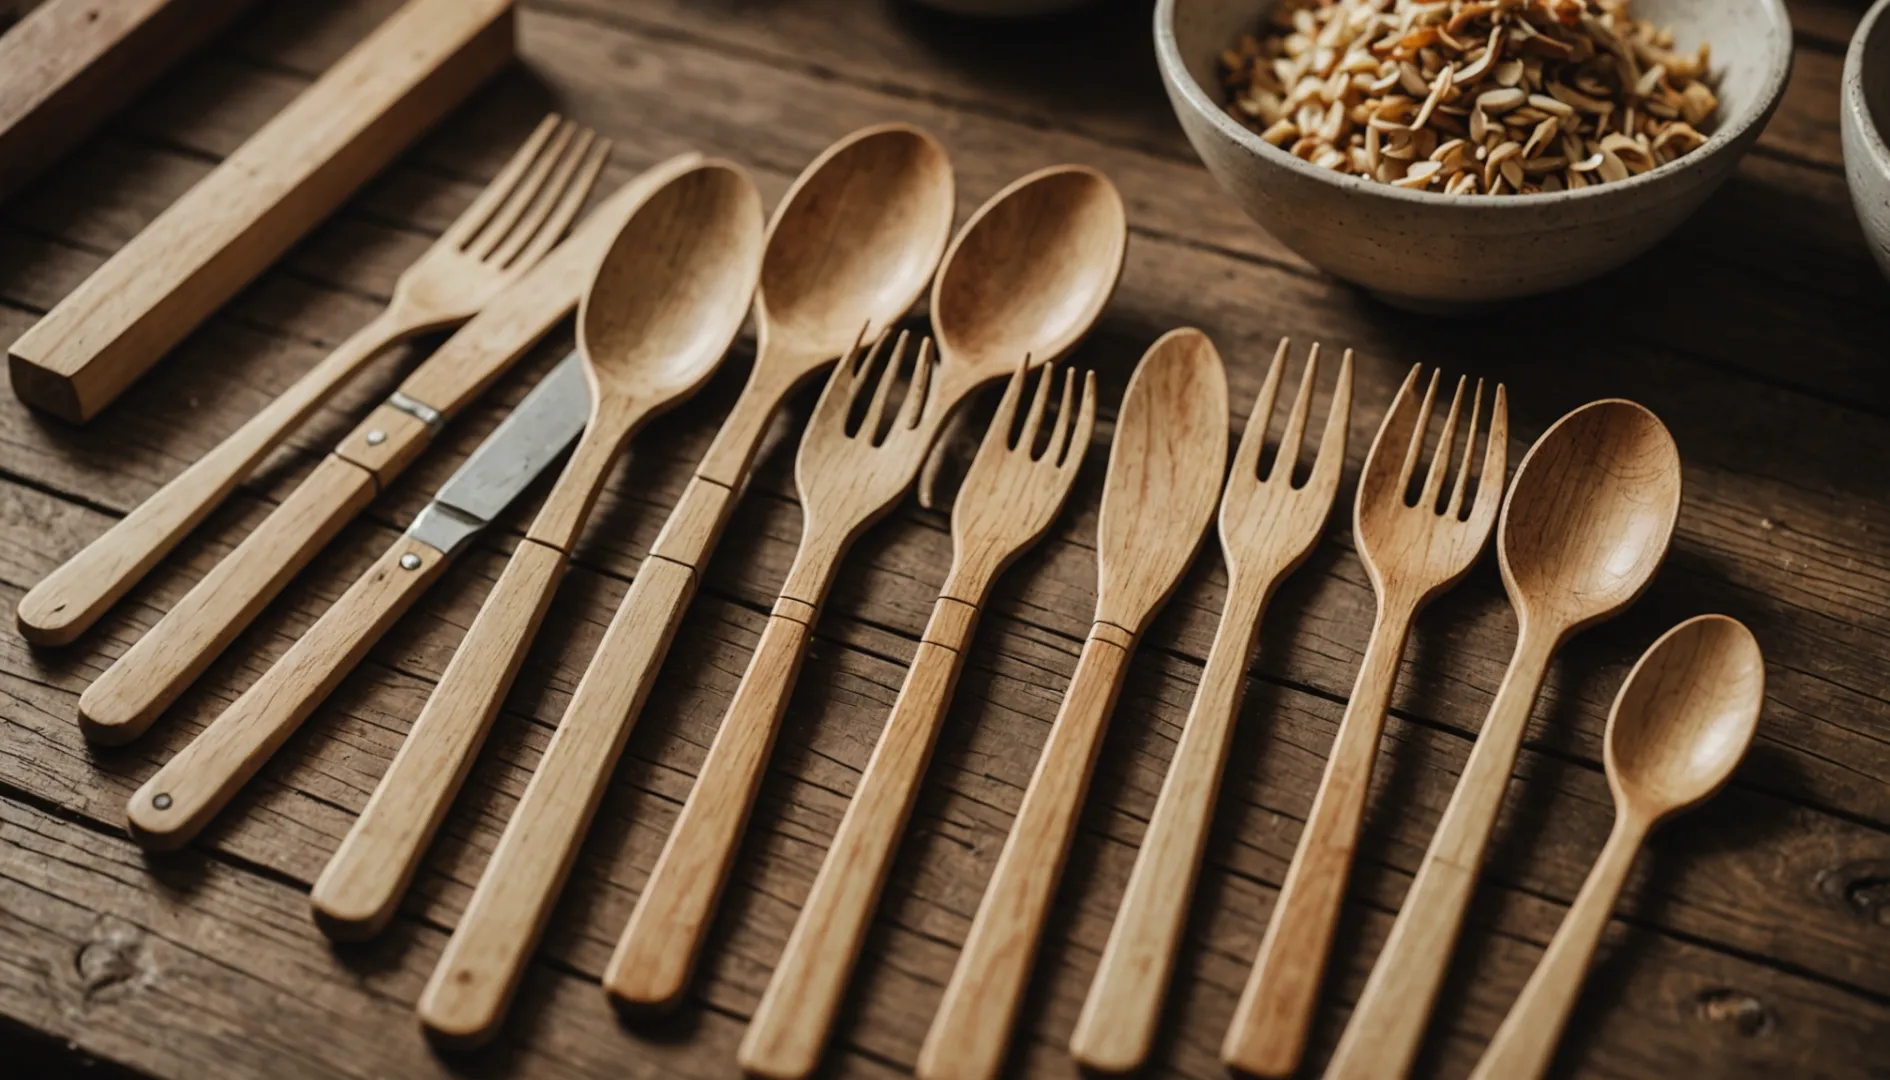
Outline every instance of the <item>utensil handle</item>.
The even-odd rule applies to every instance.
[[[1070,686],[978,910],[965,945],[920,1052],[916,1071],[921,1080],[989,1080],[998,1074],[1080,812],[1107,721],[1127,669],[1133,638],[1121,629],[1098,622],[1087,639]]]
[[[95,622],[214,509],[278,445],[369,360],[405,335],[402,327],[384,310],[216,447],[196,461],[34,587],[18,604],[16,615],[21,635],[37,646],[67,645]]]
[[[497,1032],[530,955],[544,928],[697,582],[693,570],[654,555],[645,560],[583,676],[418,1003],[419,1020],[432,1035],[451,1045],[478,1046]]]
[[[797,601],[783,599],[769,620],[692,789],[603,975],[603,987],[615,998],[633,1006],[663,1008],[681,998],[737,851],[810,636],[814,611]],[[797,605],[796,618],[780,613],[783,605]]]
[[[429,545],[403,536],[260,678],[130,798],[127,821],[133,838],[147,850],[172,851],[193,839],[292,734],[391,625],[440,574],[449,558]]]
[[[1597,861],[1541,960],[1471,1075],[1471,1080],[1533,1080],[1545,1074],[1599,942],[1650,824],[1628,815],[1619,816]]]
[[[377,934],[390,919],[427,846],[460,787],[546,611],[568,561],[565,553],[527,539],[519,544],[379,785],[313,888],[311,896],[316,922],[332,939],[357,940]]]
[[[891,713],[741,1045],[737,1060],[747,1074],[784,1080],[804,1078],[816,1067],[876,906],[900,838],[906,826],[976,624],[977,608],[943,595],[937,602]]]
[[[1421,1045],[1435,999],[1442,984],[1529,718],[1556,642],[1524,622],[1508,669],[1456,787],[1327,1070],[1327,1080],[1397,1080],[1407,1075]]]
[[[1398,604],[1382,606],[1319,788],[1222,1049],[1223,1062],[1248,1074],[1282,1078],[1295,1072],[1302,1057],[1362,821],[1384,720],[1412,617],[1412,608]]]
[[[1147,1059],[1205,848],[1246,678],[1246,669],[1266,599],[1262,590],[1242,588],[1236,580],[1231,586],[1201,681],[1140,848],[1124,896],[1070,1043],[1073,1057],[1086,1068],[1114,1073],[1133,1071]]]
[[[81,694],[78,719],[85,737],[92,742],[116,745],[138,737],[156,719],[340,528],[369,503],[377,490],[374,473],[333,454],[324,459],[296,490],[127,651]]]

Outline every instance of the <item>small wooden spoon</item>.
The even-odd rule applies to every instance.
[[[580,307],[578,340],[591,388],[591,416],[571,458],[491,592],[388,771],[311,892],[317,921],[332,937],[355,938],[373,934],[386,922],[465,776],[540,624],[586,518],[612,465],[635,432],[652,416],[691,394],[711,375],[739,330],[755,285],[762,252],[763,211],[748,173],[733,163],[709,160],[669,181],[632,216],[605,257]]]
[[[916,1064],[920,1080],[989,1080],[999,1072],[1105,729],[1137,641],[1197,553],[1219,501],[1227,456],[1228,409],[1225,370],[1213,345],[1201,331],[1185,327],[1164,335],[1143,356],[1125,392],[1108,465],[1098,527],[1099,591],[1095,617],[1070,685]]]
[[[1681,464],[1669,432],[1651,412],[1632,402],[1611,399],[1590,403],[1565,416],[1540,437],[1517,470],[1499,525],[1500,566],[1520,626],[1514,655],[1455,791],[1332,1059],[1327,1080],[1385,1080],[1406,1076],[1421,1044],[1539,688],[1555,651],[1575,632],[1625,610],[1644,591],[1667,551],[1680,503]]]
[[[1607,724],[1604,763],[1616,806],[1616,821],[1606,844],[1553,940],[1471,1076],[1471,1080],[1530,1080],[1545,1073],[1609,916],[1645,837],[1657,822],[1706,800],[1726,783],[1745,753],[1755,730],[1764,698],[1763,658],[1754,637],[1743,624],[1724,615],[1703,615],[1679,624],[1653,644],[1630,673],[1614,704]]]

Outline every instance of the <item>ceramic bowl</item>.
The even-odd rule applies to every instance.
[[[1878,0],[1862,21],[1850,46],[1842,76],[1841,100],[1843,155],[1853,204],[1873,255],[1886,276],[1890,278],[1890,149],[1886,145],[1885,133],[1890,130],[1890,0]]]
[[[1775,109],[1791,71],[1792,33],[1783,0],[1634,0],[1633,13],[1673,29],[1683,51],[1709,41],[1720,110],[1707,143],[1673,162],[1624,181],[1573,191],[1502,197],[1412,191],[1319,168],[1267,143],[1224,111],[1217,67],[1219,53],[1245,32],[1254,32],[1276,0],[1157,0],[1153,24],[1158,63],[1174,110],[1193,147],[1216,179],[1259,224],[1308,261],[1399,306],[1420,310],[1462,310],[1569,286],[1609,271],[1639,255],[1679,225],[1729,175]]]

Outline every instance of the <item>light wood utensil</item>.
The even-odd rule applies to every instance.
[[[1355,505],[1353,538],[1378,600],[1373,631],[1317,793],[1221,1052],[1224,1064],[1255,1076],[1284,1077],[1298,1070],[1363,818],[1384,720],[1411,625],[1422,607],[1466,575],[1487,543],[1500,506],[1506,467],[1507,409],[1504,387],[1495,389],[1485,450],[1472,497],[1468,493],[1483,403],[1482,383],[1477,383],[1460,463],[1446,491],[1466,381],[1460,378],[1423,482],[1412,496],[1439,381],[1435,371],[1420,401],[1416,391],[1421,368],[1414,366],[1387,412],[1363,467]]]
[[[1519,465],[1499,524],[1499,558],[1505,586],[1517,615],[1518,637],[1512,660],[1437,829],[1328,1068],[1328,1080],[1395,1080],[1409,1073],[1445,974],[1539,689],[1555,651],[1577,631],[1621,612],[1645,590],[1668,548],[1681,496],[1681,463],[1673,440],[1659,420],[1638,404],[1606,399],[1572,411],[1543,434]]]
[[[1764,700],[1764,660],[1751,632],[1734,618],[1706,614],[1682,623],[1663,635],[1641,658],[1618,694],[1607,724],[1604,763],[1616,810],[1614,826],[1600,856],[1541,960],[1472,1074],[1471,1080],[1534,1080],[1546,1072],[1600,938],[1639,849],[1655,823],[1710,798],[1729,780],[1753,738]]]
[[[1028,370],[1020,365],[987,429],[983,442],[958,492],[953,509],[954,560],[890,716],[741,1045],[738,1061],[747,1073],[776,1080],[799,1080],[817,1065],[926,768],[979,614],[999,573],[1047,531],[1067,497],[1091,439],[1095,407],[1094,375],[1087,375],[1077,404],[1071,371],[1063,374],[1061,403],[1041,449],[1037,448],[1055,371],[1044,367],[1020,432],[1016,427]]]
[[[1198,551],[1219,498],[1227,452],[1228,415],[1225,370],[1210,340],[1197,329],[1174,329],[1149,347],[1131,379],[1116,424],[1098,525],[1099,593],[1095,620],[1081,652],[1075,673],[918,1059],[916,1074],[924,1080],[990,1080],[1000,1069],[1105,728],[1136,642]]]
[[[743,486],[768,423],[791,390],[853,346],[863,330],[876,337],[905,313],[930,281],[949,237],[954,204],[953,176],[943,150],[928,134],[906,125],[884,125],[855,132],[833,145],[803,171],[772,217],[754,308],[759,337],[756,360],[744,390],[632,583],[531,779],[435,972],[442,991],[422,994],[421,1020],[437,1038],[465,1043],[479,1042],[497,1030],[517,980],[550,912],[698,580]]]
[[[1222,496],[1218,530],[1228,569],[1227,598],[1197,693],[1141,846],[1123,900],[1071,1040],[1072,1056],[1087,1069],[1123,1073],[1139,1067],[1147,1058],[1198,873],[1262,614],[1274,589],[1306,559],[1322,532],[1336,497],[1343,464],[1352,397],[1352,354],[1345,352],[1310,475],[1296,485],[1295,472],[1312,403],[1320,346],[1313,344],[1277,450],[1263,473],[1260,460],[1290,348],[1283,338],[1247,424]]]
[[[882,336],[862,362],[847,357],[830,379],[802,437],[795,473],[803,514],[802,540],[772,613],[688,797],[603,975],[603,988],[615,998],[640,1007],[666,1007],[682,994],[733,861],[812,631],[840,563],[853,541],[896,503],[914,481],[928,451],[943,405],[929,390],[932,360],[930,339],[921,342],[903,401],[890,424],[883,424],[893,388],[906,364],[908,334],[901,332],[889,360],[879,362],[888,338]],[[853,424],[852,416],[871,391],[864,418]]]
[[[24,637],[37,645],[63,645],[88,628],[216,508],[263,459],[345,384],[385,350],[413,336],[460,325],[537,263],[570,227],[601,169],[610,145],[589,130],[549,115],[483,192],[397,282],[389,306],[236,431],[34,587],[18,605],[17,618]],[[142,658],[129,661],[121,673],[102,676],[89,706],[80,704],[91,725],[140,731],[199,673],[188,665],[165,671]],[[141,656],[181,657],[159,638]]]
[[[251,0],[119,0],[105,5],[92,0],[50,0],[26,6],[22,20],[0,34],[0,200],[5,198],[95,130],[101,122],[143,91],[153,80],[222,29]],[[0,26],[13,13],[0,3]]]
[[[275,509],[158,621],[146,636],[169,642],[177,657],[161,659],[163,668],[202,671],[333,536],[415,460],[451,416],[463,409],[576,307],[612,240],[649,194],[701,159],[690,152],[668,160],[637,176],[608,197],[538,265],[501,293],[400,383],[399,389],[358,424]],[[136,732],[101,725],[81,727],[93,742],[127,742]]]
[[[409,0],[67,296],[10,347],[10,374],[20,400],[72,422],[85,422],[263,270],[514,55],[513,0]]]
[[[579,310],[579,342],[591,390],[591,416],[563,472],[482,607],[376,791],[313,888],[311,897],[317,921],[331,937],[354,938],[377,933],[391,914],[460,785],[528,649],[610,468],[635,432],[650,418],[691,394],[710,376],[740,329],[760,268],[764,220],[759,197],[747,172],[733,163],[709,159],[671,180],[639,207],[605,257]]]
[[[1126,244],[1126,219],[1118,193],[1100,172],[1080,166],[1054,166],[1019,179],[989,199],[955,237],[934,285],[932,307],[941,352],[923,442],[929,447],[940,425],[973,390],[1009,372],[1025,357],[1046,363],[1076,345],[1099,315],[1117,281]],[[755,741],[731,726],[743,697],[740,691],[606,972],[604,988],[627,1005],[661,1008],[681,997],[735,846],[732,842],[707,855],[688,834],[723,822],[721,783],[710,783],[711,770],[726,739],[732,756]],[[743,682],[778,683],[757,653]],[[750,800],[769,746],[764,745],[745,793]],[[792,683],[787,683],[772,710],[776,722]],[[747,769],[746,758],[736,757],[729,767]],[[704,874],[705,856],[718,876]]]

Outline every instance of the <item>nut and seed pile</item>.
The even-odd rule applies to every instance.
[[[1315,165],[1403,187],[1455,194],[1523,194],[1568,190],[1628,179],[1699,147],[1720,103],[1708,83],[1709,48],[1689,54],[1675,51],[1672,32],[1631,17],[1626,0],[1282,0],[1261,36],[1247,35],[1220,57],[1229,113],[1272,143]]]

